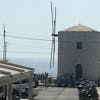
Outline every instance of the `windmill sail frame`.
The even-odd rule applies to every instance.
[[[59,36],[56,34],[55,35],[56,31],[56,6],[55,9],[55,13],[53,17],[53,10],[52,1],[51,3],[51,12],[52,26],[52,41],[51,48],[50,61],[50,68],[53,67],[54,67],[55,61],[55,36]]]

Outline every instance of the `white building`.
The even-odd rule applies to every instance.
[[[66,74],[70,74],[71,75],[73,73],[75,79],[77,79],[81,77],[84,77],[93,80],[98,80],[100,77],[100,72],[99,74],[100,68],[100,64],[98,62],[100,59],[100,32],[97,31],[90,28],[86,26],[82,25],[79,24],[79,25],[74,26],[59,32],[58,33],[58,75]]]

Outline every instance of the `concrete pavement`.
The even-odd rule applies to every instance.
[[[79,100],[78,97],[78,92],[76,88],[66,88],[52,87],[44,88],[46,87],[40,87],[36,88],[33,92],[36,92],[36,95],[38,92],[38,95],[33,99],[36,100]],[[99,95],[100,97],[100,87],[98,88],[97,89]],[[29,100],[27,99],[20,99],[23,100]]]
[[[53,87],[49,87],[47,88],[42,88],[42,91],[33,99],[38,100],[78,100],[78,93],[77,89],[73,88],[63,88]]]

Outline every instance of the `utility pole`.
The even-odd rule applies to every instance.
[[[6,61],[6,48],[7,44],[6,39],[6,34],[5,25],[3,25],[3,44],[4,42],[3,47],[3,61]]]

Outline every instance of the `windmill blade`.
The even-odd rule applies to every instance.
[[[52,42],[51,49],[50,60],[50,69],[52,66],[52,62],[53,50],[53,40]]]
[[[54,67],[55,55],[55,38],[54,36],[53,45],[53,52],[52,63],[53,67]]]
[[[53,12],[52,1],[51,3],[51,12],[52,26],[52,43],[51,48],[50,61],[50,69],[53,65],[54,68],[55,56],[55,38],[56,24],[56,6],[55,9],[55,20],[53,17]]]
[[[52,33],[53,35],[54,26],[53,19],[54,21],[53,16],[53,12],[52,1],[51,2],[51,13],[52,25]]]
[[[54,26],[54,30],[53,35],[54,33],[53,38],[53,50],[54,48],[53,53],[53,66],[54,68],[55,56],[55,38],[56,26],[56,6],[55,8],[55,13]]]
[[[56,6],[55,9],[55,14],[54,25],[54,36],[55,38],[56,26]]]
[[[51,48],[50,61],[50,69],[52,65],[52,63],[53,51],[53,37],[52,39]],[[52,26],[52,35],[54,30],[54,29],[53,16],[53,12],[52,1],[51,2],[51,14]]]

